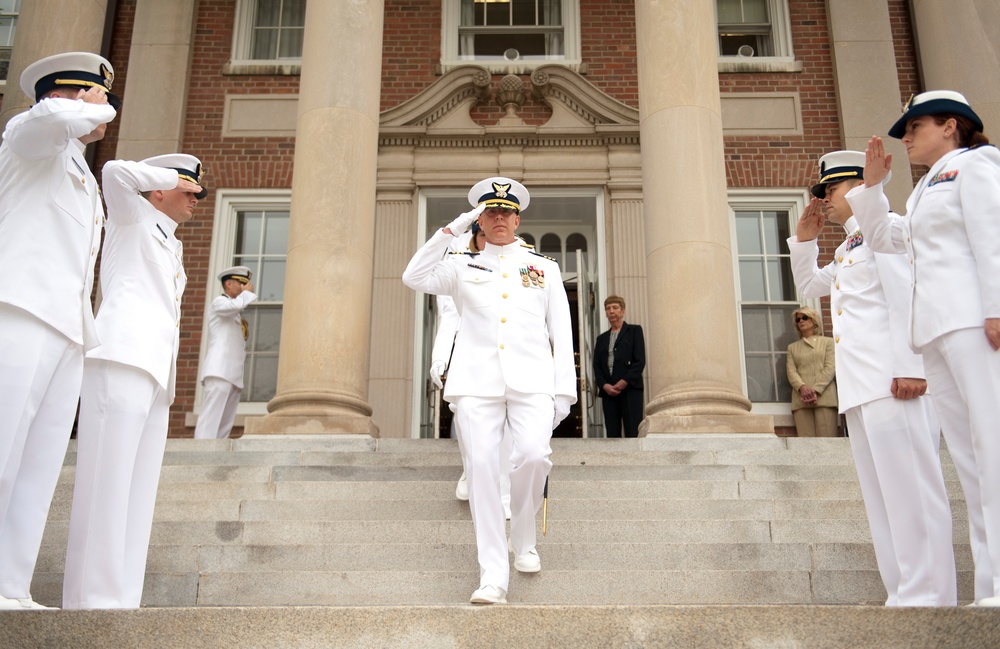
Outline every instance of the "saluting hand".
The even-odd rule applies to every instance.
[[[811,241],[817,238],[825,223],[825,216],[823,212],[823,201],[818,198],[813,198],[803,212],[798,222],[796,235],[799,242]]]
[[[179,177],[176,189],[186,193],[192,193],[196,194],[201,192],[202,190],[201,186],[188,180]]]
[[[108,104],[107,94],[104,88],[96,86],[85,89],[80,88],[75,99],[81,100],[87,103],[100,104]]]
[[[251,281],[250,283],[249,280],[246,284],[242,284],[241,288],[241,292],[248,292],[246,291],[253,292],[254,290],[254,286]]]
[[[892,154],[886,154],[881,137],[874,136],[869,140],[866,152],[866,162],[864,172],[864,180],[866,186],[872,186],[881,183],[888,175],[891,168]]]
[[[443,231],[454,236],[459,236],[465,232],[486,208],[485,203],[479,205],[472,210],[461,214],[452,221]]]

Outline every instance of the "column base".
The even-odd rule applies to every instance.
[[[270,414],[263,416],[246,418],[244,426],[244,435],[367,435],[374,438],[379,437],[379,431],[372,421],[370,417],[350,414],[317,416],[313,415],[293,415]]]
[[[662,413],[647,416],[639,426],[639,437],[660,434],[692,434],[703,433],[707,434],[762,433],[774,433],[774,424],[772,415],[757,415],[749,413],[741,414],[716,414],[674,415]]]

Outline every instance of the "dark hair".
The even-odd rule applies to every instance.
[[[956,122],[957,141],[959,146],[966,147],[989,144],[989,140],[987,136],[975,126],[971,120],[966,117],[948,113],[934,114],[932,118],[937,125],[942,125],[949,119],[954,119]]]

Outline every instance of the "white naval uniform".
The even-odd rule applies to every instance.
[[[976,572],[975,600],[1000,595],[1000,353],[991,349],[984,332],[985,318],[1000,318],[1000,153],[995,147],[984,146],[973,149],[957,149],[943,156],[919,182],[907,201],[907,217],[888,216],[888,202],[879,186],[854,188],[847,196],[869,245],[876,251],[908,253],[911,266],[911,304],[909,330],[911,347],[923,353],[928,382],[948,446],[964,490],[969,511],[970,539]]]
[[[70,521],[63,593],[63,608],[136,608],[140,605],[155,499],[167,434],[169,407],[174,397],[176,359],[178,354],[181,297],[186,284],[181,243],[174,235],[177,223],[154,207],[138,192],[174,189],[179,181],[177,171],[134,162],[110,161],[103,168],[103,184],[108,210],[107,234],[101,265],[102,302],[95,322],[103,344],[87,353],[79,421],[76,479]]]
[[[243,291],[234,298],[224,294],[216,297],[211,304],[207,314],[208,337],[207,350],[199,378],[204,388],[204,401],[194,434],[195,439],[220,439],[228,437],[235,421],[236,411],[244,384],[243,380],[244,366],[246,356],[242,314],[246,307],[257,299],[257,295],[250,291]]]
[[[929,396],[910,400],[896,400],[890,392],[893,378],[925,378],[922,358],[907,345],[909,266],[904,256],[871,252],[852,217],[844,224],[848,237],[836,250],[833,261],[820,269],[817,264],[819,248],[816,240],[801,242],[794,236],[788,239],[793,272],[800,295],[809,299],[830,295],[840,411],[847,416],[850,440],[869,521],[876,556],[889,606],[954,606],[957,600],[951,512],[939,459],[939,425]]]
[[[96,181],[83,156],[84,145],[78,140],[117,115],[112,106],[52,97],[9,119],[0,147],[0,595],[10,598],[27,598],[49,507],[65,456],[78,401],[85,350],[98,343],[90,297],[105,216]]]
[[[535,548],[535,516],[541,505],[544,483],[552,465],[549,459],[555,396],[576,402],[576,383],[569,308],[558,264],[516,243],[505,246],[487,244],[481,253],[456,254],[440,259],[453,237],[440,229],[418,250],[404,272],[402,281],[414,290],[453,297],[461,317],[444,398],[456,405],[459,430],[476,432],[464,437],[471,512],[475,526],[482,585],[508,589],[509,563],[503,510],[499,492],[499,448],[506,421],[513,439],[511,482],[511,545],[517,555]],[[543,286],[531,281],[527,273],[532,269],[543,273]]]

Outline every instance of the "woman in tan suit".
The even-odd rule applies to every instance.
[[[792,388],[792,410],[798,437],[836,437],[838,425],[838,400],[835,381],[834,339],[822,335],[819,314],[811,308],[801,307],[791,315],[800,339],[788,346],[787,363],[787,375]]]

